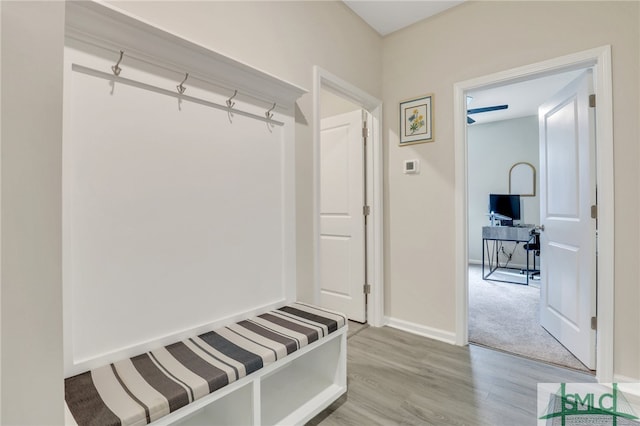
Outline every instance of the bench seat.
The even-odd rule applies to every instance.
[[[347,324],[345,316],[310,305],[295,303],[288,306],[133,357],[82,373],[65,379],[65,398],[69,411],[78,425],[145,425],[161,418],[231,383],[283,358],[305,346],[329,335]]]

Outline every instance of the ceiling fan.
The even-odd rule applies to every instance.
[[[474,114],[487,112],[508,109],[508,104],[502,104],[504,105],[499,105],[484,107],[477,108],[467,109],[467,124],[472,124],[477,121],[468,116]],[[467,106],[473,98],[467,95]]]

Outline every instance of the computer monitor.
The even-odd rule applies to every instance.
[[[520,203],[520,195],[508,194],[489,194],[489,213],[493,212],[510,218],[518,222],[521,218]]]

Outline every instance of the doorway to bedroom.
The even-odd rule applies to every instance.
[[[540,137],[538,108],[586,72],[583,68],[522,81],[498,87],[482,87],[467,92],[468,218],[468,338],[471,343],[582,371],[592,371],[541,325],[540,239],[542,219],[540,190],[541,168],[545,169],[546,155],[541,159],[542,141]],[[543,176],[544,190],[563,185],[552,180],[547,183],[544,176],[553,176],[548,173]]]

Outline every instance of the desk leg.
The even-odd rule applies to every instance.
[[[526,251],[526,285],[529,285],[529,252],[531,251],[527,250]]]
[[[482,276],[484,280],[485,278],[485,241],[486,241],[483,237],[482,244]]]
[[[497,270],[499,265],[498,260],[499,253],[498,246],[496,240],[487,240],[483,238],[482,249],[483,256],[482,263],[482,275],[483,279],[487,279],[491,274]],[[485,272],[485,257],[488,262],[488,272]],[[493,246],[491,251],[488,246],[489,241],[492,241]],[[494,259],[495,261],[495,267],[494,264]]]

